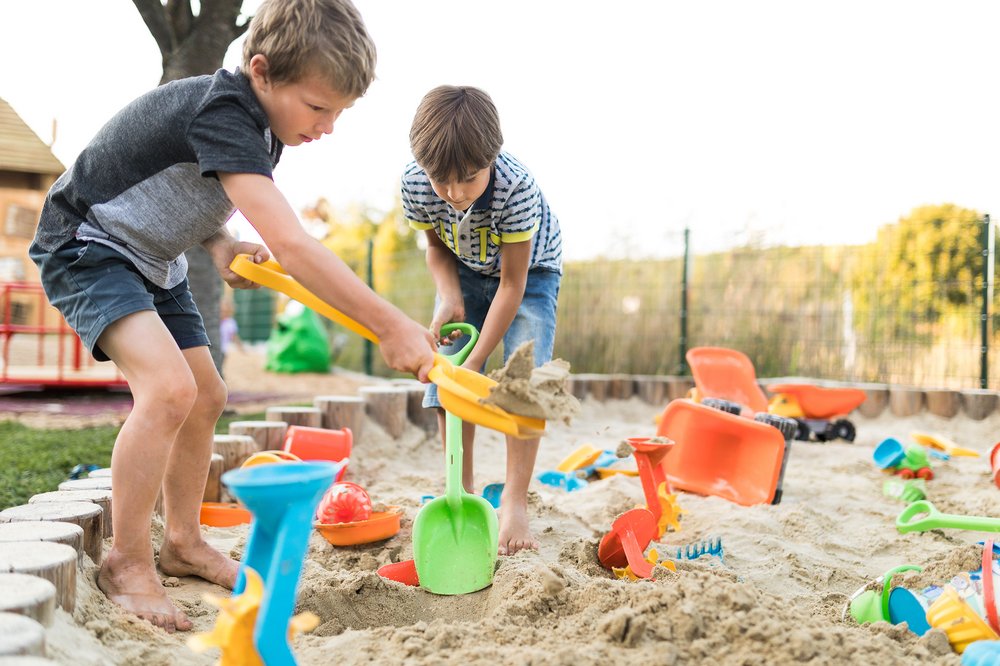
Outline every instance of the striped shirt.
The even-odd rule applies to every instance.
[[[402,177],[401,192],[404,216],[411,227],[417,230],[434,230],[442,241],[469,268],[484,275],[499,276],[501,268],[501,248],[504,243],[532,242],[529,269],[541,268],[561,273],[562,249],[560,226],[533,177],[510,153],[501,152],[494,163],[488,185],[482,196],[465,212],[457,211],[434,192],[426,172],[414,162],[408,165]]]

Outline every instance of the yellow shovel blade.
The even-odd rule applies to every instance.
[[[454,366],[441,355],[435,354],[435,363],[429,375],[430,380],[438,385],[439,397],[443,407],[464,420],[523,439],[527,439],[539,436],[544,432],[546,421],[512,414],[496,406],[479,404],[479,400],[488,396],[495,381],[470,370]],[[323,301],[289,275],[277,262],[270,260],[260,264],[254,263],[250,255],[236,255],[230,266],[231,270],[242,277],[285,294],[320,314],[378,345],[378,339],[371,331]]]
[[[942,451],[952,456],[978,457],[979,453],[971,449],[960,447],[955,443],[941,436],[927,433],[915,432],[911,432],[911,437],[916,443]]]

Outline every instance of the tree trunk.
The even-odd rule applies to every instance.
[[[249,18],[237,24],[243,0],[201,0],[199,13],[195,16],[191,0],[167,0],[165,4],[159,0],[132,0],[161,51],[163,70],[160,84],[186,77],[213,73],[220,68],[229,45],[245,32],[249,24]],[[189,266],[188,278],[193,298],[203,318],[210,342],[213,361],[221,374],[224,360],[219,329],[222,281],[210,259],[209,253],[200,247],[195,247],[185,253]]]

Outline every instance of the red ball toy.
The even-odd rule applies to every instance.
[[[372,512],[372,501],[367,492],[359,485],[349,482],[339,482],[332,485],[321,500],[318,507],[316,517],[320,523],[327,524],[354,522],[370,519]]]

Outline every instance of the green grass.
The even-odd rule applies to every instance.
[[[12,421],[2,421],[0,425],[0,510],[25,503],[34,494],[56,490],[59,483],[67,479],[70,472],[76,464],[93,464],[103,467],[109,466],[114,442],[119,430],[119,426],[107,426],[77,429],[33,429]],[[264,418],[263,414],[233,416],[220,419],[216,429],[216,433],[226,433],[230,422],[237,420],[259,420]]]

